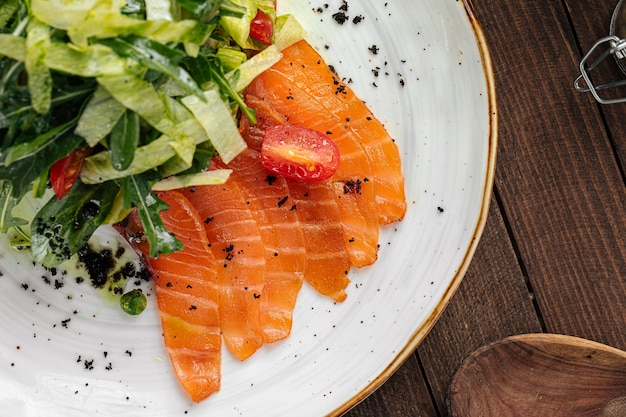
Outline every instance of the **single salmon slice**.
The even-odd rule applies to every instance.
[[[366,178],[362,179],[358,178],[343,181],[333,178],[333,182],[327,181],[323,183],[335,193],[336,203],[343,221],[341,223],[344,232],[338,235],[344,237],[344,242],[348,250],[348,256],[352,265],[359,267],[369,265],[377,259],[379,226],[376,216],[372,213],[374,200],[373,187]],[[282,115],[274,109],[269,101],[263,100],[249,93],[245,97],[247,105],[256,111],[257,124],[252,125],[244,116],[239,127],[243,137],[251,148],[260,150],[265,130],[272,126],[287,123],[288,118]],[[365,161],[364,154],[360,151],[361,158]],[[336,268],[343,268],[341,262]],[[312,277],[313,282],[318,279]]]
[[[190,187],[182,191],[198,212],[211,245],[211,249],[216,260],[218,275],[220,326],[225,344],[231,353],[240,360],[245,360],[254,353],[263,343],[262,327],[260,321],[261,302],[263,289],[265,282],[265,249],[256,220],[247,204],[237,183],[229,180],[225,184]]]
[[[375,212],[382,225],[403,219],[406,209],[403,174],[401,170],[399,150],[380,121],[373,115],[366,105],[358,98],[347,84],[340,80],[319,55],[306,41],[303,40],[283,50],[283,58],[271,68],[260,75],[246,89],[245,93],[266,101],[279,113],[287,117],[289,123],[305,126],[327,134],[338,146],[342,155],[341,163],[336,179],[342,181],[369,178],[374,189]],[[362,151],[368,163],[362,161]]]
[[[347,295],[345,291],[350,281],[348,275],[351,265],[343,236],[343,231],[340,212],[336,202],[334,194],[327,181],[309,183],[294,181],[287,182],[289,188],[290,200],[295,207],[305,238],[307,261],[305,272],[305,279],[316,291],[338,302],[344,301]]]
[[[178,379],[184,389],[193,401],[198,402],[219,390],[221,378],[221,336],[219,326],[217,274],[215,262],[203,225],[197,212],[183,195],[174,191],[156,193],[169,206],[168,210],[162,211],[160,215],[166,228],[173,233],[184,245],[184,249],[167,255],[161,255],[157,258],[149,258],[149,248],[146,241],[136,238],[142,234],[141,222],[136,212],[130,215],[122,232],[136,249],[143,254],[155,283],[157,303],[162,325],[165,346]]]
[[[292,325],[292,313],[302,284],[306,260],[306,253],[303,233],[289,195],[289,190],[284,178],[273,174],[262,166],[259,152],[249,148],[241,153],[226,166],[234,170],[229,179],[237,183],[240,187],[245,200],[256,219],[266,251],[266,272],[265,283],[261,297],[261,323],[264,342],[269,343],[286,338],[290,333]]]

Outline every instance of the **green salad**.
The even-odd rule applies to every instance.
[[[218,154],[227,163],[247,146],[238,132],[237,117],[243,113],[253,122],[255,113],[246,107],[240,93],[254,77],[281,59],[281,49],[302,38],[302,29],[292,15],[276,16],[275,0],[0,0],[0,232],[19,236],[15,243],[29,246],[34,260],[46,266],[59,265],[82,248],[100,225],[120,222],[132,209],[138,210],[153,257],[182,249],[182,245],[164,226],[158,213],[168,207],[154,192],[191,185],[220,183],[228,179],[229,170],[207,170],[211,159]],[[15,209],[25,197],[43,201],[34,218],[25,218]]]

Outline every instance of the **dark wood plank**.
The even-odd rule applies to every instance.
[[[626,243],[626,195],[619,168],[596,106],[590,106],[589,98],[576,92],[571,84],[576,75],[579,57],[571,30],[562,3],[539,0],[527,0],[519,2],[476,2],[477,14],[485,23],[486,36],[491,45],[499,97],[500,125],[499,159],[496,184],[526,271],[534,289],[548,331],[583,337],[624,348],[626,344]]]
[[[412,355],[398,370],[388,381],[356,407],[345,415],[349,417],[391,417],[395,416],[400,417],[410,416],[417,417],[432,417],[437,415],[416,356]]]
[[[446,407],[447,390],[454,374],[464,359],[478,347],[514,334],[541,332],[541,325],[533,307],[533,303],[502,217],[496,202],[492,199],[487,224],[473,260],[463,281],[444,313],[417,351],[425,369],[438,409],[443,412]]]

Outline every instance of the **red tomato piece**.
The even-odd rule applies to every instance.
[[[256,15],[252,20],[250,26],[250,36],[260,42],[266,45],[271,45],[274,31],[273,23],[269,15],[264,12],[259,8]]]
[[[309,182],[323,180],[331,177],[338,169],[340,158],[339,150],[335,144],[327,135],[312,129],[295,125],[277,125],[268,128],[265,132],[261,149],[261,162],[265,168],[287,178]]]
[[[74,150],[67,156],[55,162],[50,169],[50,182],[57,198],[62,199],[72,187],[77,179],[82,167],[84,161],[90,150],[89,148],[81,148]]]

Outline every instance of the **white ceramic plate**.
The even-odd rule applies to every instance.
[[[317,416],[343,413],[383,382],[418,345],[441,312],[465,272],[484,225],[494,171],[496,140],[495,98],[489,58],[482,34],[469,5],[457,0],[281,0],[281,11],[295,14],[307,30],[310,40],[386,124],[401,149],[409,209],[404,222],[385,228],[380,239],[380,259],[374,266],[352,273],[347,302],[337,305],[319,296],[309,288],[303,287],[295,314],[293,335],[286,341],[265,347],[243,364],[224,354],[222,391],[199,404],[192,404],[178,385],[162,344],[160,326],[153,302],[146,312],[134,318],[106,305],[88,284],[76,284],[74,277],[34,267],[26,254],[16,253],[3,244],[0,283],[0,416],[68,416]],[[342,12],[350,18],[340,26],[332,15]]]

